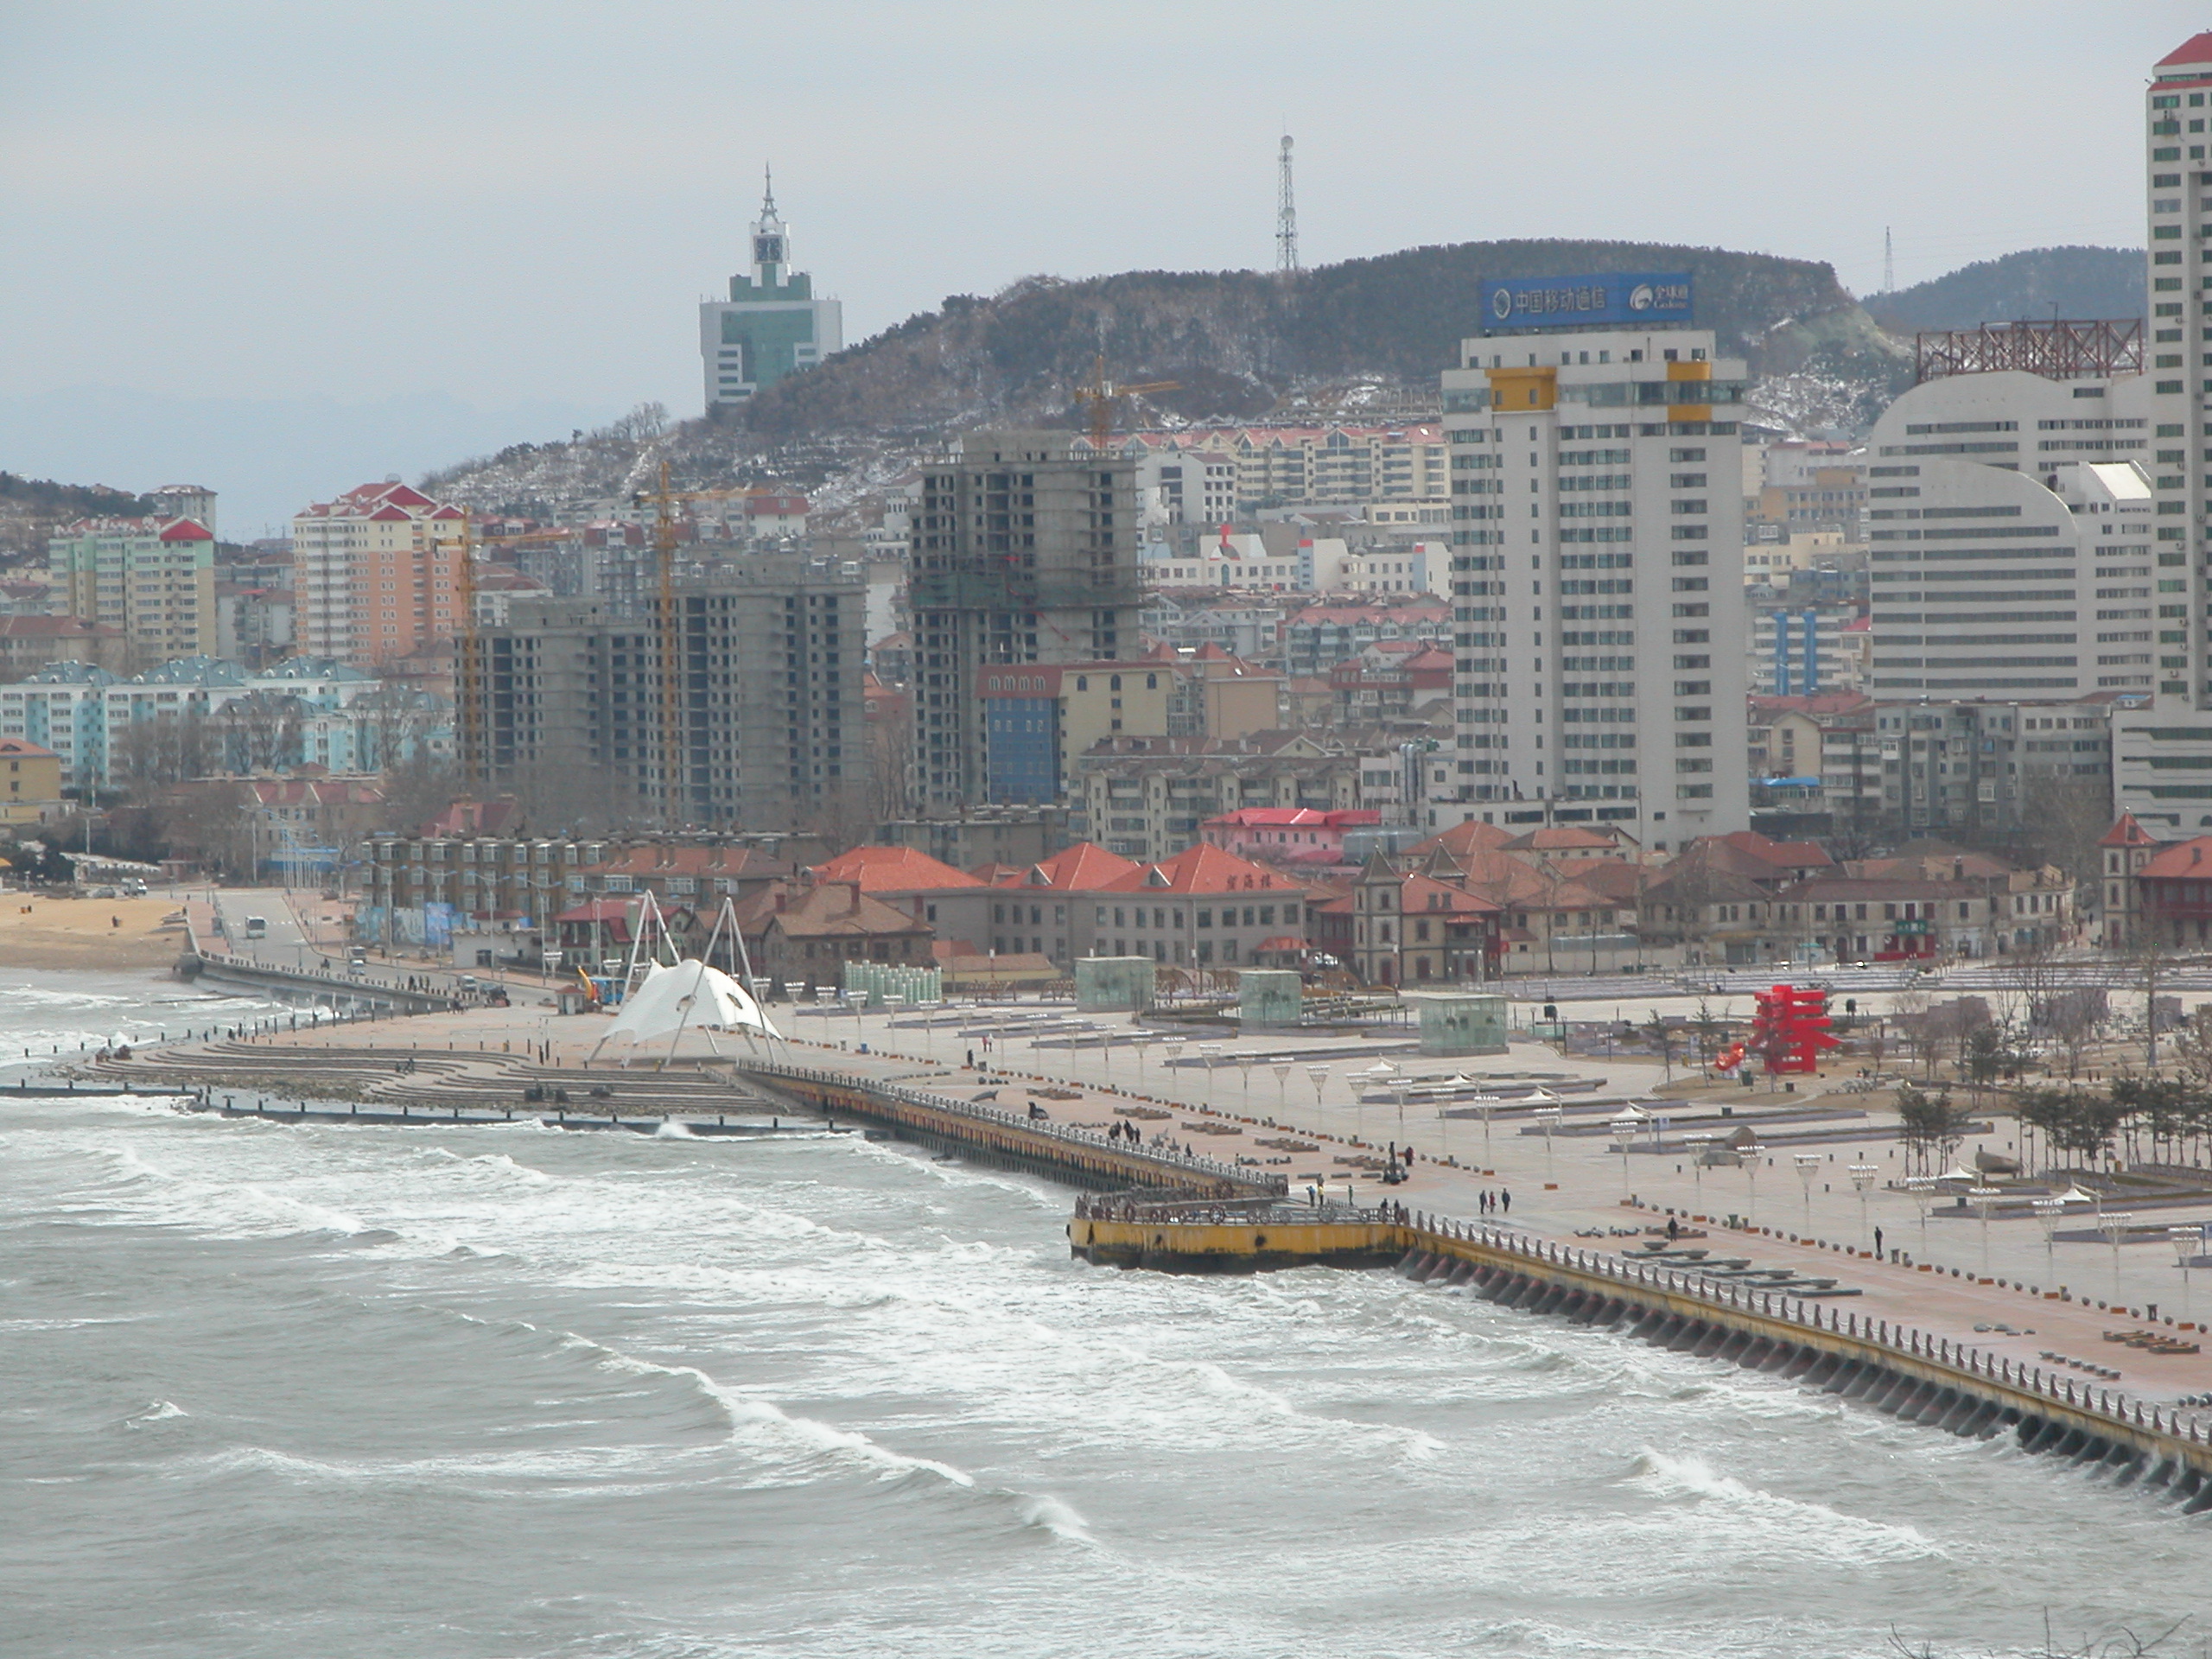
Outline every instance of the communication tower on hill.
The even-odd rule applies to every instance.
[[[1300,269],[1293,177],[1293,138],[1286,134],[1281,139],[1279,169],[1277,245],[1279,275],[1294,275]]]

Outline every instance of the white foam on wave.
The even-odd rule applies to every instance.
[[[1026,1523],[1044,1529],[1061,1539],[1087,1544],[1093,1542],[1086,1520],[1071,1506],[1053,1496],[1031,1494],[1020,1500],[1020,1510]]]
[[[1774,1494],[1716,1471],[1703,1459],[1694,1454],[1675,1455],[1646,1446],[1630,1461],[1629,1479],[1657,1497],[1689,1498],[1765,1522],[1796,1537],[1806,1549],[1864,1560],[1872,1557],[1895,1560],[1945,1556],[1946,1550],[1916,1528],[1851,1516],[1827,1505]]]
[[[124,1420],[127,1424],[134,1427],[154,1422],[188,1417],[191,1414],[183,1408],[167,1400],[155,1400],[143,1410]]]
[[[693,1140],[697,1139],[687,1124],[671,1118],[664,1118],[654,1131],[654,1139]]]
[[[572,1332],[564,1334],[563,1344],[594,1353],[597,1362],[608,1369],[633,1375],[663,1376],[683,1380],[720,1408],[730,1424],[733,1440],[770,1440],[804,1454],[824,1455],[873,1467],[882,1479],[892,1479],[926,1471],[957,1487],[974,1488],[974,1476],[941,1461],[904,1454],[880,1444],[863,1433],[785,1412],[773,1402],[728,1389],[698,1368],[643,1360]]]

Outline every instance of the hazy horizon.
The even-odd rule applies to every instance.
[[[1295,136],[1301,249],[1309,265],[1437,243],[1545,235],[1691,243],[1828,261],[1856,293],[1880,287],[1883,230],[1893,230],[1899,287],[2031,245],[2141,246],[2139,92],[2146,68],[2202,21],[2177,3],[2009,6],[1998,29],[1983,5],[1873,3],[1819,17],[1737,3],[1692,5],[1661,18],[1572,1],[1529,13],[1415,6],[1373,22],[1300,0],[1259,10],[976,4],[953,11],[845,3],[805,8],[401,3],[337,15],[264,4],[0,6],[0,126],[16,163],[0,181],[16,257],[0,270],[0,467],[130,489],[187,479],[223,494],[225,533],[245,537],[351,484],[603,423],[645,399],[698,412],[696,305],[737,270],[769,161],[799,266],[843,302],[850,342],[961,293],[990,294],[1027,275],[1265,267],[1272,262],[1276,141]]]

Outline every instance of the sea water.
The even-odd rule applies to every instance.
[[[1957,1654],[2033,1648],[2048,1611],[2062,1637],[2154,1631],[2203,1609],[2208,1523],[2053,1461],[1910,1427],[1791,1385],[1369,1272],[1185,1279],[1088,1267],[1068,1257],[1065,1189],[841,1133],[728,1141],[506,1128],[297,1126],[190,1116],[154,1102],[0,1100],[0,1652],[63,1656],[1865,1656],[1891,1651],[1891,1632]],[[116,1024],[114,1006],[25,1014],[55,1032]]]

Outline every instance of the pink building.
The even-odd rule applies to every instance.
[[[1247,808],[1207,819],[1199,827],[1204,843],[1249,858],[1274,864],[1332,865],[1343,862],[1344,835],[1350,830],[1378,827],[1381,813],[1372,809],[1316,810],[1293,808]]]

